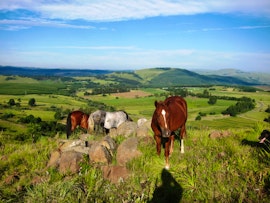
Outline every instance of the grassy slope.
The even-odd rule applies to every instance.
[[[266,113],[262,111],[270,104],[270,94],[265,92],[253,93],[245,93],[217,87],[216,91],[210,92],[214,95],[247,96],[255,99],[260,102],[255,110],[234,118],[222,118],[218,115],[203,117],[201,121],[193,121],[198,112],[219,112],[225,107],[235,102],[218,100],[217,104],[213,106],[208,105],[206,99],[187,98],[189,109],[188,136],[185,140],[185,154],[179,154],[179,143],[177,140],[170,160],[171,168],[167,173],[163,171],[164,163],[163,150],[160,158],[156,155],[154,142],[152,138],[147,142],[140,142],[141,156],[128,164],[128,168],[132,171],[132,176],[125,184],[113,185],[103,179],[100,172],[94,165],[90,165],[86,162],[82,167],[81,175],[64,176],[51,169],[44,171],[51,151],[57,147],[59,137],[51,138],[44,138],[35,143],[6,142],[5,133],[0,133],[0,171],[2,175],[0,179],[0,201],[33,202],[115,202],[146,202],[154,198],[156,191],[163,192],[164,179],[172,183],[165,188],[165,194],[177,195],[184,202],[204,201],[215,202],[268,202],[269,196],[264,189],[270,176],[269,156],[260,153],[252,144],[256,142],[259,134],[264,128],[269,129],[270,125],[262,121]],[[43,111],[53,105],[58,107],[69,108],[75,108],[86,107],[86,103],[75,98],[60,96],[52,97],[48,95],[25,95],[21,96],[3,95],[0,99],[1,104],[8,102],[9,98],[22,99],[21,104],[27,106],[29,98],[35,98],[38,106],[23,113],[38,113],[45,118],[50,119]],[[134,119],[144,116],[150,119],[154,108],[153,101],[165,99],[161,97],[153,97],[130,99],[123,98],[117,99],[113,96],[105,96],[86,97],[128,111]],[[214,129],[230,130],[233,136],[221,139],[209,139],[208,135]],[[196,92],[203,92],[204,88],[192,88]],[[250,144],[244,145],[242,140],[248,140]],[[16,115],[23,112],[14,109]],[[150,89],[153,93],[161,90]],[[59,136],[64,139],[64,134]],[[161,200],[163,197],[158,195]],[[166,177],[163,177],[164,172]]]

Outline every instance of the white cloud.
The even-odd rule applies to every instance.
[[[46,27],[54,27],[67,28],[86,29],[94,29],[96,28],[92,26],[76,25],[69,24],[65,22],[59,21],[55,21],[42,19],[36,18],[27,18],[29,19],[17,20],[8,20],[6,19],[0,20],[0,29],[5,30],[16,30],[27,29],[33,26]]]
[[[24,9],[40,13],[42,17],[53,19],[67,19],[71,20],[78,19],[82,19],[90,21],[116,21],[130,19],[140,19],[148,17],[176,15],[186,15],[210,12],[221,13],[228,13],[232,12],[256,15],[261,15],[270,17],[270,0],[264,0],[257,1],[251,0],[228,0],[224,1],[210,0],[201,1],[201,0],[131,0],[94,0],[90,1],[84,0],[74,0],[72,1],[68,0],[64,1],[54,0],[9,0],[0,2],[0,10],[9,10]]]

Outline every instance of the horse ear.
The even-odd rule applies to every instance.
[[[157,107],[158,102],[156,100],[154,104],[155,104],[155,107]]]

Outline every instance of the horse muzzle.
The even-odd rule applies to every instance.
[[[162,132],[162,137],[167,138],[171,135],[171,131],[168,129],[163,129],[161,130]]]

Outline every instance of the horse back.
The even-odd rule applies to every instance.
[[[170,120],[169,124],[171,128],[171,130],[175,130],[184,125],[186,125],[185,124],[187,120],[187,104],[185,100],[181,97],[177,96],[172,96],[174,97],[170,97],[165,100],[165,104],[166,104],[170,112]]]

